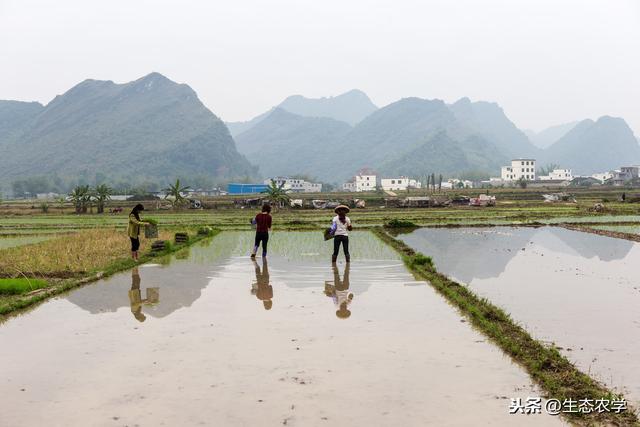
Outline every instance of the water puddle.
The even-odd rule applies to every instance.
[[[640,244],[624,240],[552,227],[536,228],[497,227],[478,229],[421,229],[399,237],[413,248],[433,257],[438,270],[461,282],[468,284],[475,292],[505,309],[533,335],[542,340],[552,342],[563,348],[562,352],[583,370],[608,385],[624,392],[628,398],[640,403],[640,333]]]
[[[354,233],[351,241],[352,265],[330,266],[330,242],[324,242],[320,233],[273,233],[268,261],[247,258],[252,239],[251,233],[225,232],[204,245],[197,245],[156,267],[144,266],[76,290],[0,326],[2,416],[0,424],[30,426],[157,425],[288,425],[377,426],[400,425],[541,425],[562,424],[560,419],[546,415],[509,415],[509,399],[540,395],[524,371],[469,326],[432,288],[413,279],[396,254],[370,233]]]

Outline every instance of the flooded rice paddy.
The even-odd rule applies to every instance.
[[[25,236],[0,236],[0,250],[9,248],[14,247],[37,243],[43,241],[53,238],[53,236],[39,236],[35,235]]]
[[[340,262],[333,268],[329,262],[331,242],[323,242],[320,233],[293,232],[272,234],[268,261],[248,259],[252,233],[225,232],[209,241],[195,246],[159,264],[146,265],[81,288],[0,325],[2,425],[40,426],[281,425],[294,426],[555,425],[562,420],[546,415],[508,415],[509,398],[540,395],[525,372],[475,330],[428,285],[413,279],[395,253],[368,232],[353,233],[351,238],[352,266]]]
[[[535,337],[562,347],[562,352],[580,368],[609,386],[625,393],[627,398],[640,403],[640,249],[640,244],[629,241],[553,227],[533,228],[496,227],[477,229],[420,229],[399,237],[413,248],[433,257],[437,270],[462,283],[468,284],[475,292],[505,309]]]

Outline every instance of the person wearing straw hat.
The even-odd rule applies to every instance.
[[[332,219],[331,233],[334,237],[334,249],[332,257],[332,263],[336,263],[340,247],[341,243],[342,245],[346,262],[350,263],[349,242],[348,234],[352,229],[351,220],[346,215],[351,209],[345,205],[339,205],[333,210],[337,215]]]

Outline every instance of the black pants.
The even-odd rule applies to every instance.
[[[334,237],[334,246],[333,257],[337,257],[339,252],[340,244],[342,244],[345,257],[349,257],[350,256],[349,251],[349,241],[348,236],[338,235]]]
[[[134,252],[138,251],[140,246],[140,242],[139,238],[134,238],[130,237],[131,243],[131,251]]]
[[[259,248],[260,243],[262,243],[262,253],[264,257],[267,253],[267,246],[269,237],[269,233],[267,232],[256,232],[255,238],[254,249],[257,253],[258,246]]]

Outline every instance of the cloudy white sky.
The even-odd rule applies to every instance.
[[[499,102],[517,126],[539,130],[550,125],[607,114],[624,117],[640,136],[640,0],[267,0],[218,0],[214,1],[112,0],[0,0],[0,99],[35,100],[45,103],[87,77],[125,82],[157,70],[172,79],[192,86],[206,105],[226,121],[244,120],[259,114],[292,93],[314,97],[335,95],[355,87],[365,91],[380,107],[404,97],[440,98],[450,103],[461,97]]]

